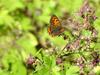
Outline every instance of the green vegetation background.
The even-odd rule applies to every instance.
[[[79,9],[82,4],[83,0],[0,0],[0,75],[27,75],[27,67],[22,63],[25,63],[30,54],[38,57],[46,63],[41,65],[40,64],[36,67],[36,71],[34,73],[33,69],[31,73],[30,71],[30,75],[60,75],[64,75],[63,73],[59,72],[59,67],[56,66],[55,62],[55,57],[46,55],[48,53],[42,53],[45,55],[41,56],[42,55],[38,52],[41,50],[44,51],[48,50],[50,48],[48,48],[45,50],[41,47],[45,47],[48,40],[50,41],[53,46],[59,48],[59,49],[63,48],[66,43],[67,42],[62,39],[64,38],[59,37],[55,37],[53,38],[49,35],[47,31],[47,27],[49,26],[49,22],[51,15],[51,14],[55,14],[60,18],[65,12],[69,12],[71,14],[79,10]],[[97,29],[99,33],[98,36],[100,36],[100,1],[98,0],[90,0],[90,4],[96,9],[96,16],[99,18],[95,21],[94,25],[96,29]],[[79,68],[70,64],[67,64],[66,66],[66,70],[63,72],[67,75],[78,75],[77,73],[79,70]],[[97,47],[100,48],[99,44],[97,44]],[[52,73],[50,74],[50,72],[52,69]],[[70,67],[69,69],[67,68]],[[100,66],[99,69],[100,71]],[[45,68],[44,66],[45,64]]]

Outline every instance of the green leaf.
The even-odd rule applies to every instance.
[[[92,36],[91,35],[91,31],[83,29],[82,32],[83,36],[88,37]]]
[[[66,75],[78,75],[77,72],[79,72],[79,67],[77,66],[70,66],[69,69],[66,69]]]
[[[38,44],[36,37],[32,34],[30,33],[25,33],[27,34],[23,34],[25,35],[16,42],[24,49],[25,49],[25,51],[29,52],[27,53],[35,54],[36,52],[35,46]]]
[[[0,0],[0,2],[3,6],[3,7],[9,11],[9,12],[19,8],[23,8],[24,6],[21,0],[7,0],[9,1],[4,0]]]

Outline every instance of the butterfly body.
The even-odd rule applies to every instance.
[[[55,36],[60,35],[63,31],[64,33],[64,29],[61,25],[60,20],[56,17],[58,16],[52,15],[50,21],[50,26],[48,28],[48,32],[51,36]]]

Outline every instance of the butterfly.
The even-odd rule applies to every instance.
[[[54,36],[60,35],[63,31],[64,33],[64,28],[62,26],[60,21],[56,15],[52,15],[50,21],[50,26],[48,27],[48,31],[49,35]]]

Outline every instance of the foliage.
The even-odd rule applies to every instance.
[[[99,10],[100,5],[100,1],[98,0],[89,0],[89,4],[92,8],[92,10],[96,12],[91,15],[91,13],[87,22],[82,20],[87,18],[81,18],[82,14],[81,12],[81,16],[76,16],[76,15],[81,8],[84,3],[83,0],[32,0],[0,0],[0,58],[1,62],[0,63],[0,75],[79,75],[83,74],[90,75],[100,75],[100,41],[99,37],[100,35],[100,28],[99,24],[100,24],[99,18],[100,14],[100,8]],[[48,34],[47,29],[50,24],[49,23],[50,18],[52,14],[56,14],[59,17],[62,24],[67,30],[62,35],[54,37],[52,37]],[[77,27],[81,29],[78,31],[74,31],[75,26],[73,27],[72,25],[76,25],[77,21],[80,24],[84,23],[84,24],[88,23],[90,24],[90,29],[86,28],[80,28],[79,26]],[[69,22],[70,17],[74,21]],[[87,13],[87,12],[83,13],[86,17]],[[82,34],[81,39],[79,35],[79,34],[81,33]],[[94,20],[91,16],[93,17],[94,15]],[[93,34],[92,36],[92,31],[93,29]],[[88,37],[88,42],[86,38]],[[92,26],[94,28],[92,29],[91,28]],[[67,22],[67,24],[65,23],[63,22]],[[95,36],[94,37],[94,38],[91,37]],[[78,45],[77,43],[78,40]]]

